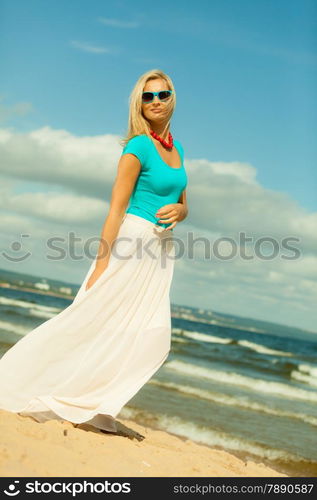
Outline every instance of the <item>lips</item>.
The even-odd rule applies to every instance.
[[[154,108],[150,111],[155,112],[161,112],[161,109],[157,108]]]

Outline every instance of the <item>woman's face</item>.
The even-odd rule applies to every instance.
[[[167,103],[171,98],[165,101],[160,101],[158,96],[154,96],[154,100],[149,103],[142,103],[142,111],[144,116],[150,123],[163,124],[168,120],[168,114]],[[154,92],[158,92],[164,90],[169,90],[167,82],[163,79],[157,79],[148,81],[144,87],[143,92],[149,91]]]

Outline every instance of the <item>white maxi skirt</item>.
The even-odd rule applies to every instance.
[[[115,418],[123,407],[158,370],[169,354],[171,343],[171,314],[169,293],[174,270],[175,252],[173,232],[134,214],[125,213],[116,240],[113,245],[107,268],[92,286],[86,291],[86,284],[95,266],[96,256],[74,300],[68,307],[27,334],[5,353],[0,360],[0,408],[32,417],[39,422],[54,419],[66,420],[75,423],[86,423],[107,431],[117,431]]]

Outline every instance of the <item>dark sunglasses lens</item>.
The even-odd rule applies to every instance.
[[[144,92],[142,96],[143,103],[144,102],[151,102],[153,99],[153,93],[151,92]]]
[[[171,93],[170,91],[161,91],[160,93],[159,91],[159,96],[160,100],[164,100],[170,97]]]

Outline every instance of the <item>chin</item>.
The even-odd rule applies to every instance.
[[[158,116],[154,114],[154,115],[151,119],[152,122],[160,123],[161,122],[164,120],[164,117],[160,115],[161,116]]]

